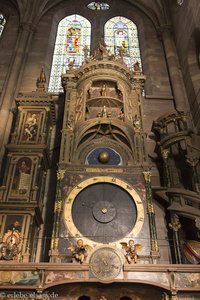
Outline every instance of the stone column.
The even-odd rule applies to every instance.
[[[177,53],[174,41],[171,32],[171,27],[169,26],[163,26],[160,30],[160,32],[162,40],[166,58],[166,61],[170,78],[171,85],[174,98],[174,100],[175,108],[180,111],[186,111],[188,106],[187,101],[184,84],[183,79],[181,73],[179,62],[177,57]]]
[[[146,194],[147,208],[147,212],[149,220],[150,235],[151,245],[151,254],[157,254],[158,252],[158,247],[157,236],[155,220],[155,215],[152,198],[151,178],[151,172],[149,171],[144,171],[143,174],[145,180]]]
[[[13,105],[14,99],[18,92],[26,61],[28,53],[30,48],[33,35],[35,28],[31,23],[21,23],[19,30],[18,38],[8,73],[5,86],[2,91],[0,101],[2,103],[0,113],[0,146],[2,147],[1,152],[3,151],[3,145],[7,143],[7,140],[9,136],[12,122],[12,116],[11,109]],[[3,153],[1,153],[0,158],[1,158]]]

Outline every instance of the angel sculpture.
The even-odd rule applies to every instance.
[[[126,253],[125,256],[129,264],[132,262],[133,259],[134,263],[137,263],[138,256],[137,252],[141,250],[143,246],[142,244],[136,244],[135,245],[134,240],[129,240],[128,244],[125,242],[121,242],[120,244],[122,245],[122,249],[124,249]]]
[[[76,259],[75,260],[81,263],[81,265],[86,258],[88,253],[88,251],[92,251],[92,247],[88,245],[84,245],[82,239],[78,239],[77,241],[77,245],[75,246],[71,246],[67,248],[72,252],[72,257]]]

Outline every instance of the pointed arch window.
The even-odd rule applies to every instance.
[[[2,13],[0,13],[0,36],[1,36],[5,26],[6,22],[6,20]]]
[[[85,18],[79,15],[71,15],[61,20],[58,26],[56,41],[55,45],[52,65],[50,78],[49,85],[49,91],[54,92],[62,92],[63,90],[61,84],[61,74],[65,73],[68,66],[71,62],[75,68],[80,66],[82,64],[84,57],[83,49],[87,46],[90,50],[91,29],[91,25],[89,21]]]
[[[134,63],[139,62],[141,67],[141,58],[139,45],[138,36],[137,26],[130,20],[121,16],[117,16],[107,21],[104,28],[104,38],[108,49],[115,55],[121,55],[124,61],[129,68],[133,68]]]

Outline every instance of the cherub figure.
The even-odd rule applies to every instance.
[[[125,242],[121,242],[120,244],[122,245],[122,249],[124,249],[126,253],[125,256],[129,264],[133,261],[135,263],[137,263],[138,256],[137,252],[141,250],[143,246],[142,244],[136,244],[135,245],[134,240],[129,240],[128,244]]]
[[[75,260],[81,263],[81,265],[86,258],[88,254],[89,253],[87,252],[92,250],[92,247],[88,245],[84,245],[82,239],[78,239],[77,241],[77,245],[75,246],[71,246],[67,248],[72,252],[72,257],[76,259]]]

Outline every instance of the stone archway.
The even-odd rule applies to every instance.
[[[48,292],[53,292],[59,295],[59,300],[100,300],[103,296],[107,300],[144,300],[148,299],[149,295],[151,295],[151,300],[162,300],[163,288],[156,286],[146,284],[138,283],[116,283],[106,284],[91,282],[85,283],[76,283],[64,284],[52,287],[48,289]]]

